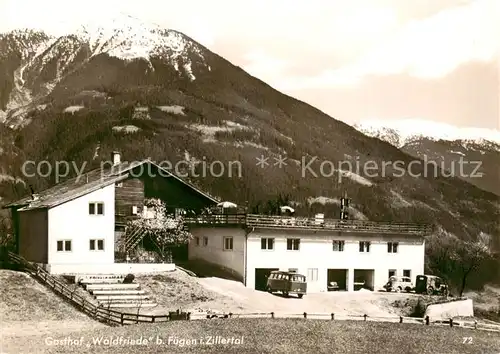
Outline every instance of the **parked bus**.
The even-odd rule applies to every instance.
[[[294,272],[276,271],[272,271],[267,279],[267,283],[266,290],[270,293],[276,292],[280,292],[287,297],[291,294],[296,294],[300,299],[306,294],[307,288],[306,276]]]

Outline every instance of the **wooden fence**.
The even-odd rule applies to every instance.
[[[10,265],[18,266],[19,270],[25,271],[49,287],[57,294],[65,299],[78,309],[94,319],[111,326],[116,326],[143,323],[155,323],[176,320],[197,320],[243,318],[267,318],[271,319],[280,318],[295,318],[321,320],[342,320],[380,322],[407,323],[430,325],[444,325],[452,327],[456,326],[466,328],[496,332],[500,332],[500,324],[489,323],[467,320],[453,319],[432,321],[428,316],[424,318],[406,317],[376,317],[365,315],[356,316],[348,315],[340,315],[332,313],[311,313],[291,314],[270,312],[252,313],[230,313],[224,314],[202,313],[184,313],[177,310],[164,315],[146,315],[135,313],[125,313],[96,305],[75,292],[76,288],[72,289],[65,283],[51,275],[38,265],[34,264],[11,252],[7,252]]]
[[[432,325],[455,327],[459,327],[480,330],[491,331],[500,333],[500,324],[493,324],[471,320],[464,320],[452,318],[447,320],[438,320],[432,321],[428,316],[423,318],[397,316],[389,317],[385,316],[351,315],[340,315],[333,313],[314,313],[290,314],[269,312],[271,313],[246,313],[210,314],[192,314],[190,319],[195,320],[221,318],[258,318],[263,319],[267,318],[272,319],[301,319],[350,321],[382,322],[397,323]]]
[[[75,307],[92,318],[108,325],[115,326],[142,323],[152,323],[180,319],[189,319],[190,314],[181,313],[177,311],[164,315],[146,315],[135,313],[125,313],[102,306],[97,305],[80,295],[76,293],[76,288],[72,289],[64,282],[50,274],[40,266],[27,261],[23,258],[11,252],[8,252],[8,259],[9,263],[19,269],[28,273],[50,288],[57,294],[68,301]]]

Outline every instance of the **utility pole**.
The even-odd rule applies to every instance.
[[[340,210],[341,208],[340,215],[340,219],[343,220],[348,220],[349,199],[347,197],[347,191],[344,192],[344,197],[341,198],[340,203]]]

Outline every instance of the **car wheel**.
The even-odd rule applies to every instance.
[[[303,298],[303,294],[298,294],[298,298],[301,299]]]
[[[434,289],[432,287],[428,287],[430,288],[427,288],[427,294],[429,295],[433,295],[434,293]]]
[[[401,286],[400,288],[399,286],[396,290],[397,293],[400,293],[402,290]]]
[[[289,293],[286,291],[283,292],[283,293],[285,297],[289,297]]]
[[[272,293],[272,291],[270,287],[268,286],[266,289],[266,290],[268,293]]]

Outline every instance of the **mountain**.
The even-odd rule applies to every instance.
[[[281,93],[181,33],[145,24],[128,17],[118,17],[104,26],[88,25],[64,36],[52,37],[42,32],[19,30],[0,36],[0,101],[5,129],[1,128],[0,195],[6,201],[28,193],[30,184],[36,191],[57,182],[56,176],[44,165],[34,174],[33,164],[48,161],[53,168],[60,161],[71,161],[68,177],[76,175],[78,168],[90,169],[109,159],[111,151],[120,150],[123,160],[132,161],[148,157],[160,163],[169,162],[175,173],[186,174],[187,179],[212,194],[240,204],[248,203],[254,211],[262,211],[268,201],[280,194],[289,196],[298,213],[311,215],[321,211],[328,217],[339,217],[338,197],[346,193],[352,200],[352,218],[361,219],[424,222],[431,222],[464,239],[476,239],[480,234],[489,236],[495,248],[500,246],[499,201],[497,196],[455,177],[436,176],[422,165],[412,167],[413,175],[401,172],[401,166],[408,166],[415,158],[380,140],[366,136],[350,126],[329,116],[313,107]],[[261,157],[270,158],[262,164],[256,164]],[[32,167],[23,171],[29,161]],[[281,158],[285,164],[275,164]]]
[[[366,121],[353,125],[359,131],[369,136],[378,138],[399,148],[410,155],[436,164],[450,173],[477,186],[482,189],[500,195],[500,131],[492,129],[474,128],[459,128],[451,125],[421,120],[413,120],[385,121],[375,120],[373,121]]]

